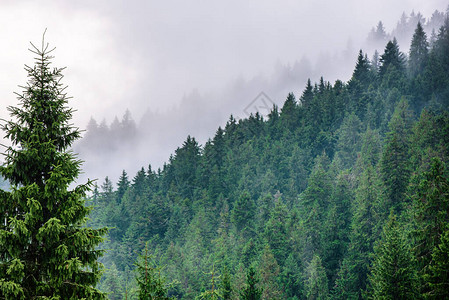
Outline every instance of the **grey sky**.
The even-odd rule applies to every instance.
[[[197,89],[201,95],[218,94],[238,78],[242,80],[250,80],[260,75],[268,78],[277,64],[293,64],[306,56],[314,63],[318,56],[326,52],[329,57],[346,48],[350,39],[354,50],[358,50],[372,27],[381,19],[384,23],[387,31],[391,31],[403,12],[418,11],[428,18],[435,9],[445,12],[448,2],[443,0],[365,1],[359,0],[283,1],[253,0],[249,1],[233,0],[219,1],[209,0],[175,1],[171,0],[157,1],[80,0],[74,1],[22,1],[0,0],[0,40],[2,52],[0,59],[0,118],[8,118],[5,106],[17,104],[13,91],[20,91],[17,85],[26,83],[26,75],[22,65],[32,63],[32,56],[27,50],[29,41],[40,43],[42,33],[47,27],[47,41],[56,48],[54,66],[67,66],[64,83],[69,85],[68,93],[75,98],[69,103],[78,110],[74,118],[77,126],[84,128],[91,115],[98,120],[105,118],[110,122],[114,116],[121,116],[128,107],[137,122],[148,109],[155,111],[163,111],[180,105],[182,98]],[[342,74],[334,75],[344,80],[348,79],[349,72],[342,70]],[[306,82],[297,82],[299,90]]]

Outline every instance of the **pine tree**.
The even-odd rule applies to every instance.
[[[369,278],[368,299],[416,299],[418,295],[418,284],[415,263],[402,229],[399,225],[394,214],[390,214],[389,220],[384,229],[379,243],[374,246],[374,260]]]
[[[321,260],[318,255],[314,255],[306,270],[306,275],[305,286],[306,296],[308,300],[323,300],[327,299],[329,291],[328,290],[328,281],[324,267],[323,268]]]
[[[384,25],[383,25],[382,21],[379,21],[375,29],[373,27],[368,37],[368,39],[372,44],[376,45],[380,43],[383,43],[387,38],[387,34],[385,31]]]
[[[357,59],[356,65],[351,78],[348,84],[349,89],[354,93],[359,97],[363,91],[372,83],[372,78],[371,65],[369,60],[366,54],[363,54],[362,50],[360,50]]]
[[[165,278],[161,274],[161,268],[156,266],[155,265],[151,254],[149,254],[148,243],[147,243],[144,250],[142,255],[140,255],[138,261],[135,263],[136,267],[137,274],[136,278],[138,286],[138,300],[169,300],[174,298],[168,297],[168,287],[165,282]]]
[[[224,300],[228,300],[231,299],[232,292],[233,292],[231,280],[231,275],[227,266],[224,269],[222,276],[221,284],[220,287],[222,291],[222,296]]]
[[[255,225],[254,223],[256,211],[255,201],[250,196],[249,192],[244,191],[240,196],[236,202],[232,211],[231,216],[232,221],[235,225],[238,231],[242,232],[242,234],[249,235],[253,233]]]
[[[269,219],[266,223],[265,228],[263,235],[265,238],[277,262],[281,265],[283,265],[290,251],[288,242],[289,238],[288,237],[286,225],[288,218],[288,210],[286,206],[282,203],[281,199],[278,199],[272,211]]]
[[[409,55],[409,72],[412,77],[415,77],[423,71],[428,58],[429,44],[427,40],[426,34],[421,24],[422,23],[418,23],[417,27],[413,36],[411,43]]]
[[[302,106],[306,107],[310,104],[313,99],[314,96],[313,87],[312,88],[310,77],[307,82],[307,84],[300,98],[300,102]]]
[[[110,202],[114,200],[113,197],[113,188],[112,183],[108,177],[109,176],[106,176],[104,181],[101,186],[101,193],[100,202],[101,202],[106,205],[110,203]]]
[[[424,277],[429,283],[430,290],[425,296],[430,299],[449,299],[449,231],[448,227],[441,236],[441,241],[439,245],[434,248],[432,255],[432,263],[429,267],[429,275]]]
[[[381,64],[379,68],[379,74],[382,81],[388,87],[394,87],[401,88],[401,86],[405,70],[406,63],[404,54],[400,51],[399,46],[395,38],[393,41],[389,41],[386,46],[383,54],[381,55],[380,60]]]
[[[351,217],[350,207],[353,200],[354,196],[350,188],[351,184],[351,176],[349,172],[341,172],[336,178],[331,199],[331,204],[328,209],[326,218],[324,222],[324,227],[322,232],[323,238],[323,251],[321,256],[322,258],[323,265],[326,269],[329,281],[329,285],[332,286],[335,282],[339,266],[345,255],[349,242],[350,223]]]
[[[342,124],[337,132],[338,140],[337,139],[336,151],[337,149],[336,155],[340,158],[344,168],[348,168],[352,167],[355,163],[357,158],[357,154],[360,150],[361,146],[361,134],[362,124],[359,118],[354,114],[350,114],[345,117]]]
[[[350,110],[356,114],[359,118],[363,119],[366,113],[368,103],[369,103],[366,95],[369,87],[373,82],[374,77],[371,69],[371,65],[369,60],[366,54],[363,54],[362,50],[360,50],[355,68],[352,76],[348,84],[348,90],[352,97],[350,104]]]
[[[378,217],[375,210],[377,198],[377,191],[376,176],[374,167],[368,166],[361,175],[360,183],[356,191],[355,200],[353,204],[353,214],[351,226],[350,241],[347,254],[340,268],[336,284],[347,293],[351,297],[359,293],[358,298],[360,298],[360,291],[365,289],[369,263],[374,241],[377,237],[376,230],[376,225],[378,221]]]
[[[102,286],[102,290],[107,292],[109,300],[118,300],[123,299],[123,284],[120,279],[118,271],[116,266],[113,262],[108,270],[106,270],[104,275],[103,277]]]
[[[256,273],[253,267],[250,267],[247,273],[246,280],[246,285],[240,293],[240,300],[257,300],[261,299],[261,297],[263,290],[262,288],[257,287],[258,283],[258,280],[256,276]]]
[[[424,174],[417,190],[417,194],[414,200],[415,207],[414,208],[415,222],[418,224],[414,233],[416,237],[415,253],[418,261],[419,270],[419,274],[423,279],[421,289],[421,293],[426,294],[430,292],[429,282],[426,278],[432,277],[432,272],[430,268],[433,264],[434,254],[433,253],[441,242],[443,234],[449,221],[449,181],[445,175],[444,165],[439,159],[434,158],[431,163],[431,167],[429,171]]]
[[[279,275],[280,269],[278,264],[269,245],[266,244],[263,251],[261,256],[259,265],[260,283],[264,288],[262,292],[261,299],[267,300],[272,299],[282,299],[282,294],[279,288],[277,280]]]
[[[125,193],[129,187],[130,183],[127,174],[125,170],[123,170],[121,175],[117,184],[117,196],[116,194],[117,200],[117,202],[119,205]]]
[[[309,177],[307,189],[300,195],[299,202],[299,209],[301,217],[305,227],[302,233],[303,236],[300,242],[304,244],[303,254],[302,252],[304,261],[311,261],[314,252],[322,253],[323,243],[321,233],[323,231],[325,215],[320,212],[327,211],[330,202],[332,187],[332,180],[328,170],[329,162],[327,156],[324,154],[317,158],[311,174]]]
[[[390,132],[387,133],[386,143],[380,164],[381,172],[385,188],[385,195],[383,211],[386,218],[391,208],[395,209],[395,213],[400,213],[404,207],[405,197],[405,193],[408,185],[410,173],[409,153],[410,145],[410,136],[412,117],[410,110],[408,108],[408,102],[403,98],[398,104],[389,124]]]
[[[8,121],[2,128],[13,145],[7,148],[5,162],[0,168],[0,174],[12,184],[11,192],[1,191],[0,196],[0,285],[0,298],[13,299],[104,299],[105,295],[94,288],[100,278],[102,265],[96,261],[104,252],[96,248],[102,241],[107,229],[95,229],[83,227],[91,208],[85,206],[84,198],[92,183],[91,181],[77,186],[69,191],[69,185],[79,176],[81,163],[69,149],[73,142],[80,137],[80,132],[69,123],[72,116],[73,110],[67,107],[68,99],[61,81],[63,68],[50,68],[52,54],[43,38],[41,50],[33,45],[30,51],[36,55],[34,67],[25,66],[29,80],[22,94],[17,94],[21,107],[9,107],[10,114],[15,120]]]
[[[334,286],[331,292],[331,299],[340,300],[354,300],[359,299],[359,293],[356,287],[354,286],[357,281],[356,274],[352,272],[351,263],[349,259],[344,259],[341,264],[337,276]]]
[[[285,261],[285,265],[281,272],[279,282],[280,282],[280,286],[283,290],[285,296],[289,299],[300,299],[304,291],[303,284],[301,276],[301,272],[302,268],[301,267],[299,257],[297,259],[298,253],[292,251]]]
[[[295,97],[293,93],[289,93],[286,100],[285,101],[281,110],[280,118],[281,118],[283,124],[292,131],[294,130],[296,123],[296,102]]]
[[[213,264],[212,271],[206,274],[211,276],[210,282],[211,286],[210,290],[205,290],[207,291],[202,292],[199,299],[204,299],[217,300],[221,298],[222,298],[222,292],[219,286],[216,285],[217,279],[221,276],[217,276],[215,269],[215,267]]]

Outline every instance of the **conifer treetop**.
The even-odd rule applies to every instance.
[[[107,232],[107,228],[95,229],[83,226],[91,209],[85,206],[85,196],[92,183],[80,184],[70,191],[69,186],[78,176],[81,163],[69,149],[73,142],[80,137],[80,131],[70,123],[73,110],[67,106],[68,98],[61,82],[63,68],[50,68],[52,53],[55,48],[50,49],[43,36],[41,49],[32,45],[31,52],[36,55],[34,66],[25,66],[28,76],[28,81],[22,92],[17,94],[19,102],[19,107],[7,107],[12,119],[1,126],[12,145],[6,148],[5,161],[0,167],[0,174],[11,183],[11,191],[0,191],[0,277],[0,299],[105,299],[105,295],[94,288],[102,273],[102,265],[96,260],[105,252],[96,248],[103,240],[102,236]]]

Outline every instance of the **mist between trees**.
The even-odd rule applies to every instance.
[[[190,134],[157,171],[148,163],[131,177],[126,171],[114,171],[120,177],[113,181],[107,177],[96,184],[89,181],[72,189],[68,188],[80,173],[80,163],[69,149],[81,133],[69,123],[71,112],[59,81],[62,69],[49,72],[45,44],[34,52],[40,57],[35,68],[26,68],[30,77],[29,86],[19,96],[19,107],[10,108],[12,119],[2,127],[14,144],[7,149],[6,161],[0,172],[11,184],[10,191],[1,190],[0,231],[0,298],[25,299],[103,299],[362,299],[448,299],[449,233],[449,111],[449,16],[436,13],[434,17],[444,16],[443,24],[433,37],[425,32],[426,22],[415,24],[407,56],[401,49],[397,39],[388,37],[380,23],[370,34],[370,39],[383,41],[383,49],[371,59],[361,49],[357,55],[351,78],[347,81],[305,80],[301,94],[288,93],[281,106],[275,105],[265,118],[258,111],[245,118],[229,117],[202,146]],[[117,118],[109,125],[92,120],[80,149],[102,150],[105,164],[114,165],[107,152],[138,156],[134,149],[145,152],[142,120],[137,126],[127,111],[121,120]],[[420,19],[419,15],[413,15],[398,24]],[[102,263],[107,268],[102,275]]]

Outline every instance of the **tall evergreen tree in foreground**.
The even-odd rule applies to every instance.
[[[50,68],[52,56],[47,44],[43,40],[41,50],[32,45],[31,52],[37,56],[33,67],[25,66],[29,80],[22,93],[17,95],[21,106],[8,108],[11,116],[14,120],[7,121],[2,127],[13,144],[6,150],[4,163],[0,168],[0,174],[11,183],[11,191],[0,191],[0,299],[104,299],[105,295],[94,287],[100,278],[102,265],[96,261],[104,251],[95,249],[108,229],[95,229],[83,227],[91,208],[85,206],[85,194],[90,188],[91,182],[76,186],[73,190],[69,190],[69,185],[79,176],[81,163],[69,149],[73,142],[80,137],[80,132],[70,124],[73,110],[67,107],[68,99],[61,83],[63,68]]]

